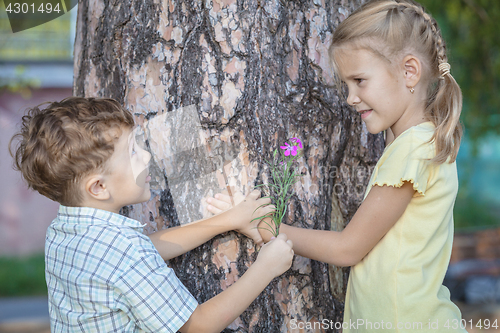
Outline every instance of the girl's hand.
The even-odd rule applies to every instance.
[[[294,252],[292,248],[293,244],[291,240],[288,240],[286,234],[281,234],[264,245],[259,252],[257,259],[254,265],[264,265],[264,271],[269,272],[272,276],[272,278],[276,277],[282,274],[290,268],[293,260]]]
[[[257,227],[260,233],[262,239],[264,243],[265,243],[269,242],[273,237],[274,239],[274,234],[276,233],[274,223],[271,218],[267,218],[265,219],[259,222],[259,223]]]

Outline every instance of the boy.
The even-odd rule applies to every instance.
[[[236,207],[217,216],[181,227],[166,229],[149,236],[142,234],[142,223],[118,214],[121,207],[146,201],[150,198],[148,167],[150,154],[138,146],[133,135],[134,121],[132,115],[114,100],[71,97],[57,103],[53,103],[43,110],[36,106],[23,118],[21,131],[12,138],[19,140],[15,154],[15,167],[20,171],[30,187],[61,204],[57,217],[47,230],[45,251],[46,271],[52,332],[192,332],[219,332],[241,314],[273,278],[281,274],[290,267],[293,255],[290,242],[283,235],[263,246],[256,261],[239,280],[226,290],[200,306],[163,260],[172,258],[188,251],[222,232],[237,230],[258,240],[257,221],[250,223],[252,213],[270,199],[258,199],[261,193],[254,191]],[[262,208],[255,213],[261,216],[270,211]]]

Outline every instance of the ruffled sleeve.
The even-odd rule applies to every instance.
[[[405,181],[412,183],[417,195],[424,196],[428,185],[432,170],[432,164],[429,160],[433,158],[435,149],[433,144],[428,142],[429,137],[427,135],[423,136],[416,130],[412,129],[404,133],[391,144],[387,147],[374,170],[370,184],[372,186],[376,185],[381,186],[385,185],[397,187],[402,187]]]

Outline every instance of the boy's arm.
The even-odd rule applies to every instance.
[[[217,235],[232,230],[236,230],[243,233],[258,243],[263,243],[257,228],[259,221],[257,220],[250,222],[253,218],[267,214],[273,210],[273,206],[268,206],[259,208],[259,206],[270,203],[270,199],[266,198],[260,198],[260,192],[256,190],[248,195],[240,204],[233,208],[213,217],[195,222],[185,225],[159,231],[149,235],[149,237],[163,259],[166,260],[179,256],[206,242]]]
[[[280,225],[280,232],[287,234],[288,238],[293,241],[295,253],[305,257],[339,266],[353,266],[364,258],[397,221],[401,217],[415,192],[411,183],[405,182],[403,186],[399,188],[388,186],[373,186],[369,193],[347,226],[342,232],[307,229],[294,227],[284,224]],[[212,206],[219,207],[226,205],[221,201],[226,199],[222,196],[220,200],[212,200]],[[268,241],[272,236],[270,232],[265,230],[261,232],[264,241]],[[262,223],[261,227],[269,227]]]
[[[274,277],[280,275],[287,270],[291,265],[293,257],[292,243],[287,238],[285,234],[280,234],[276,239],[263,246],[255,263],[251,266],[242,277],[226,290],[204,303],[198,306],[189,319],[181,328],[179,331],[183,333],[200,332],[208,333],[221,331],[234,321],[251,303],[264,289]]]

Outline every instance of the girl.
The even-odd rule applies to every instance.
[[[352,266],[347,289],[344,319],[344,332],[372,332],[381,328],[384,332],[427,332],[466,331],[460,325],[461,315],[459,309],[451,302],[448,289],[442,285],[451,254],[453,233],[453,208],[458,186],[457,174],[455,161],[459,147],[462,132],[459,120],[462,102],[461,91],[451,74],[446,54],[445,44],[435,20],[428,15],[420,5],[411,0],[380,0],[368,2],[341,23],[334,32],[330,53],[334,71],[348,87],[347,102],[358,112],[371,133],[387,132],[387,145],[371,176],[363,202],[350,222],[342,232],[304,229],[283,225],[279,229],[293,241],[295,254],[339,266]],[[211,197],[209,209],[215,213],[226,208],[229,196],[219,195],[216,200]],[[266,230],[261,235],[267,242],[271,236]]]

